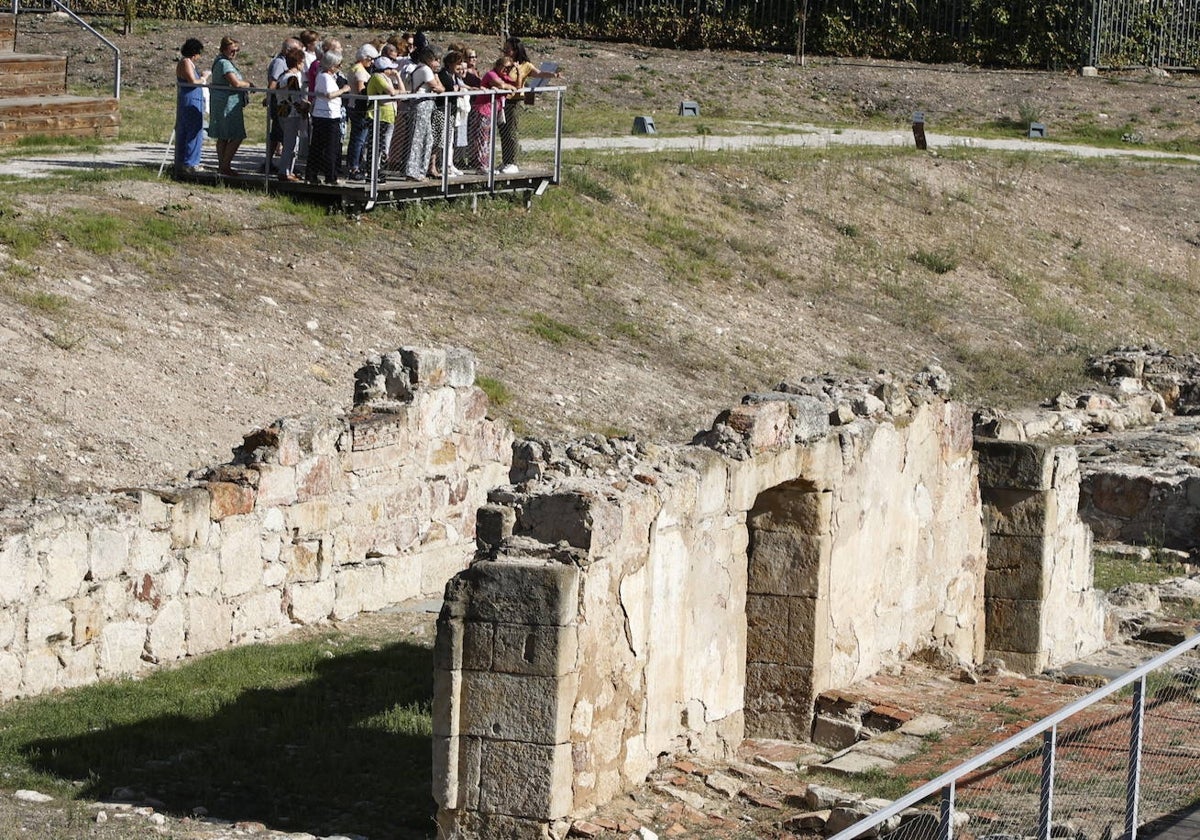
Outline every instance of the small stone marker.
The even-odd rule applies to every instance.
[[[1028,136],[1031,139],[1045,139],[1047,136],[1046,126],[1042,123],[1034,122],[1029,125]]]
[[[632,132],[634,134],[652,134],[656,133],[655,123],[653,117],[644,115],[635,117]]]
[[[689,100],[684,100],[680,102],[678,114],[682,116],[696,117],[700,116],[700,106],[697,102]]]
[[[917,150],[927,150],[927,143],[925,135],[925,121],[923,112],[915,112],[912,117],[912,129]]]

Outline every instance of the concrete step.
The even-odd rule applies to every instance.
[[[67,81],[67,61],[66,57],[9,52],[0,54],[0,97],[15,97],[65,93]]]
[[[119,101],[110,97],[86,97],[61,94],[56,96],[29,96],[0,98],[0,145],[11,144],[24,137],[40,135],[80,137],[102,139],[115,139],[118,135],[120,123]]]

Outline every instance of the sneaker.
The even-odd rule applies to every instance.
[[[449,177],[460,177],[464,175],[463,171],[455,166],[451,165],[448,169]]]
[[[481,175],[489,175],[493,171],[486,167],[480,167],[475,171]]]
[[[367,178],[364,173],[359,171],[352,171],[348,176],[350,181],[363,181]]]
[[[504,166],[498,170],[499,173],[508,175],[512,174],[516,174],[519,172],[519,168],[514,164],[509,164]]]

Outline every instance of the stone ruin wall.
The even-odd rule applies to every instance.
[[[746,734],[808,739],[816,693],[870,676],[889,663],[929,649],[948,658],[979,662],[988,646],[1047,662],[1103,644],[1103,619],[1090,580],[1085,530],[1070,511],[1069,455],[1043,445],[1026,446],[1024,467],[1050,480],[1035,488],[1014,487],[997,459],[991,469],[1007,496],[1002,514],[988,514],[989,532],[1004,534],[1020,512],[1041,523],[1044,540],[1006,565],[988,563],[983,507],[969,410],[944,400],[929,376],[908,387],[886,380],[859,385],[815,379],[751,398],[722,416],[694,445],[647,452],[606,442],[560,450],[530,442],[517,447],[513,485],[493,491],[479,518],[480,556],[447,586],[435,657],[435,790],[440,826],[450,836],[535,836],[566,814],[579,814],[642,782],[664,755],[728,756]],[[1038,621],[1019,638],[987,637],[985,616],[1026,618],[1036,592],[1065,603],[1039,605]],[[1082,641],[1060,646],[1048,636],[1065,630],[1055,615],[1067,605],[1085,604]],[[985,588],[1006,575],[1019,578],[1006,603],[992,603]],[[1046,563],[1056,570],[1045,574],[1028,568]]]
[[[279,634],[297,625],[352,616],[412,598],[440,596],[447,579],[466,566],[474,549],[476,512],[488,490],[506,479],[511,452],[511,433],[486,417],[487,397],[474,384],[474,360],[466,351],[406,349],[374,360],[358,373],[355,410],[347,417],[288,418],[247,436],[233,463],[213,469],[184,485],[126,490],[81,500],[46,503],[4,511],[0,543],[0,700],[136,673],[151,666]]]

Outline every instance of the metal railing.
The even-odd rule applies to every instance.
[[[363,148],[361,182],[347,182],[349,129],[337,139],[338,179],[341,185],[356,186],[366,191],[365,209],[371,209],[386,193],[388,200],[405,200],[400,190],[409,185],[404,168],[417,102],[431,102],[441,118],[441,145],[436,147],[441,197],[523,190],[541,192],[547,184],[560,183],[562,167],[563,86],[542,85],[536,88],[511,91],[494,89],[434,94],[364,95],[346,94],[341,97],[344,109],[356,102],[366,103],[370,130]],[[519,179],[500,173],[501,147],[506,135],[501,114],[510,95],[524,98],[527,93],[536,96],[538,106],[519,105],[523,113],[521,135],[536,140],[539,151],[523,158]],[[308,100],[308,92],[253,87],[237,89],[209,84],[209,91],[226,90],[245,95],[248,101],[267,96],[266,132],[269,151],[273,103],[282,100]],[[456,143],[458,101],[486,104],[488,115],[471,120],[472,132],[465,147]],[[391,141],[385,149],[383,107],[390,104],[398,106]],[[280,156],[268,157],[259,173],[264,180],[278,177],[268,166],[280,163]],[[414,200],[430,197],[429,179],[421,178],[421,190],[410,197]],[[311,140],[305,167],[319,167],[311,151]],[[463,175],[452,175],[457,164],[462,164]],[[298,177],[303,169],[297,164],[295,173]],[[312,179],[314,168],[305,172]]]
[[[12,13],[17,20],[21,13],[41,13],[58,11],[66,15],[70,20],[89,33],[112,53],[113,63],[113,98],[120,99],[122,75],[121,70],[121,58],[120,49],[110,40],[99,32],[78,15],[65,3],[60,0],[48,0],[49,6],[45,7],[21,4],[21,0],[12,0]]]
[[[1095,840],[1135,840],[1147,837],[1200,803],[1200,660],[1191,654],[1200,644],[1197,635],[911,792],[880,811],[835,834],[831,840],[894,835],[905,840],[952,840],[959,832],[965,836],[1086,837]]]

